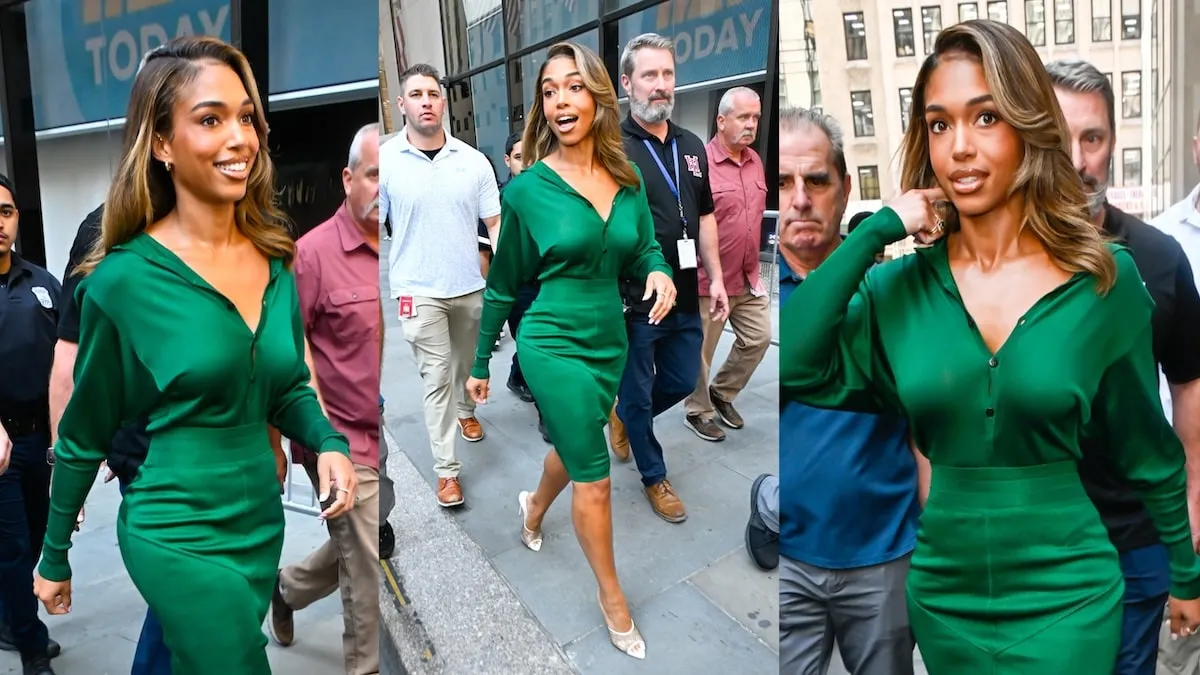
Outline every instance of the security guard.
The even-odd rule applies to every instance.
[[[38,616],[38,602],[32,591],[33,570],[40,556],[48,516],[51,467],[47,460],[50,443],[48,388],[56,335],[61,285],[47,270],[24,260],[12,250],[17,237],[19,216],[10,179],[0,174],[0,421],[13,444],[7,468],[0,476],[0,603],[3,607],[4,622],[11,631],[12,641],[20,653],[24,675],[51,675],[48,629]]]

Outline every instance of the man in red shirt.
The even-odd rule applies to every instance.
[[[285,647],[293,641],[293,614],[340,588],[344,611],[344,658],[346,675],[377,675],[380,669],[378,588],[380,415],[379,400],[382,336],[382,318],[379,289],[379,132],[377,123],[361,127],[350,146],[348,166],[342,171],[346,200],[332,217],[299,239],[294,267],[304,325],[312,359],[313,383],[335,428],[348,437],[359,483],[357,506],[345,517],[326,521],[331,539],[301,562],[281,569],[269,616],[269,629],[274,639]],[[315,487],[316,455],[301,449],[300,458]]]
[[[742,429],[744,422],[732,403],[746,385],[768,349],[771,337],[770,298],[759,275],[759,253],[767,190],[764,168],[761,158],[752,148],[761,114],[761,103],[757,92],[745,87],[735,87],[725,92],[719,103],[717,121],[718,131],[706,145],[710,184],[714,202],[724,286],[728,296],[728,320],[732,325],[736,340],[727,359],[710,384],[709,375],[714,354],[726,321],[714,321],[708,312],[700,311],[704,333],[699,381],[696,389],[685,402],[685,424],[704,440],[721,441],[726,433],[716,423],[716,418],[732,429]],[[710,279],[702,267],[699,271],[699,291],[703,308],[709,293]]]

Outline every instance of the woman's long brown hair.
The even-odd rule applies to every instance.
[[[1048,73],[1036,51],[1022,33],[1006,24],[988,20],[971,20],[944,29],[937,37],[932,54],[925,60],[913,87],[911,120],[901,146],[901,189],[938,187],[930,159],[928,126],[924,120],[925,90],[934,71],[943,57],[965,56],[979,62],[1001,119],[1015,129],[1022,139],[1023,158],[1009,193],[1024,192],[1025,202],[1024,222],[1040,240],[1053,260],[1067,272],[1087,272],[1097,279],[1097,290],[1102,294],[1110,290],[1117,276],[1115,261],[1101,233],[1091,222],[1086,191],[1072,163],[1069,141],[1070,135]],[[952,206],[945,223],[949,233],[960,229],[959,216]]]
[[[546,67],[554,58],[568,58],[574,61],[585,86],[595,101],[595,116],[590,132],[594,142],[595,154],[600,162],[620,185],[639,188],[640,182],[624,150],[616,91],[600,58],[588,48],[572,42],[560,42],[551,46],[535,80],[537,84],[522,139],[524,167],[528,167],[551,154],[557,149],[559,143],[544,115],[544,107],[540,84]]]
[[[290,265],[295,249],[285,214],[276,206],[273,165],[267,149],[267,124],[256,82],[248,62],[238,49],[218,39],[210,37],[185,37],[170,41],[148,54],[133,84],[126,117],[122,158],[105,200],[101,237],[76,271],[85,275],[91,272],[113,247],[130,241],[150,225],[168,215],[176,207],[176,194],[171,173],[151,156],[155,135],[171,139],[174,107],[205,65],[223,63],[238,75],[253,104],[253,123],[259,142],[259,149],[250,172],[246,195],[235,206],[236,227],[266,256],[281,258]]]

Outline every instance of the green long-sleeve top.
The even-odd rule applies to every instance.
[[[304,337],[295,280],[279,259],[272,259],[258,327],[252,331],[232,303],[158,242],[145,233],[114,249],[75,290],[80,309],[80,336],[74,372],[75,387],[60,423],[52,485],[50,514],[39,573],[46,579],[58,582],[72,577],[67,555],[76,519],[118,429],[127,421],[148,418],[149,456],[172,448],[155,448],[155,433],[190,428],[221,428],[268,423],[307,447],[349,455],[346,437],[335,431],[320,409],[304,359]]]
[[[915,441],[935,467],[1018,467],[1081,459],[1080,439],[1091,433],[1107,435],[1114,465],[1138,488],[1169,552],[1173,597],[1184,599],[1200,598],[1200,560],[1192,548],[1185,494],[1184,450],[1162,410],[1152,349],[1151,316],[1153,305],[1127,248],[1111,244],[1119,271],[1114,287],[1103,297],[1096,292],[1094,277],[1081,272],[1034,304],[995,354],[991,353],[966,309],[950,269],[945,240],[897,260],[873,268],[875,255],[887,245],[905,238],[905,228],[893,209],[885,208],[863,222],[799,287],[781,310],[781,394],[784,399],[818,407],[869,412],[897,412],[910,418]]]
[[[654,224],[640,170],[633,165],[639,181],[639,187],[621,186],[615,196],[606,222],[589,202],[540,160],[511,181],[502,192],[501,227],[496,251],[488,274],[481,319],[481,327],[472,376],[481,379],[489,378],[489,364],[496,339],[523,284],[535,280],[544,286],[560,279],[588,280],[598,286],[611,285],[613,302],[621,303],[616,291],[619,278],[628,278],[643,282],[651,272],[658,271],[671,276],[672,272],[654,236]]]

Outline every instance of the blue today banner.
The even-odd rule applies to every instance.
[[[26,7],[35,119],[39,130],[123,117],[137,69],[145,52],[178,36],[207,35],[230,40],[230,8],[227,0],[32,0]],[[270,0],[270,90],[276,93],[378,78],[377,30],[378,9],[374,0],[341,0],[333,12],[323,0]]]

